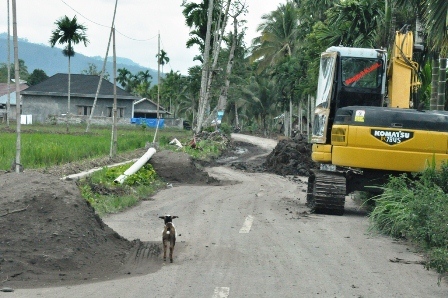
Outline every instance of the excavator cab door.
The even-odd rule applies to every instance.
[[[326,52],[321,54],[318,83],[318,87],[316,99],[313,132],[311,142],[314,143],[327,144],[327,132],[329,128],[329,120],[331,103],[335,86],[334,84],[337,65],[337,52]]]

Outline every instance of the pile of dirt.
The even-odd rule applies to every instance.
[[[80,191],[73,181],[63,181],[56,176],[34,172],[24,172],[22,173],[6,173],[0,176],[0,228],[1,232],[0,245],[0,285],[9,285],[19,281],[26,281],[28,286],[35,284],[59,282],[66,280],[80,280],[104,277],[103,272],[111,273],[117,271],[126,259],[135,243],[127,241],[112,230],[96,215],[93,209],[81,196]]]
[[[309,176],[310,170],[317,167],[317,165],[311,158],[312,148],[312,144],[308,143],[304,137],[299,136],[295,138],[280,140],[274,150],[268,155],[264,164],[263,165],[267,172],[273,173],[284,176],[287,175]]]
[[[183,152],[175,152],[166,150],[161,153],[157,153],[151,158],[150,162],[154,168],[158,176],[168,183],[174,185],[178,184],[213,185],[219,182],[214,178],[209,176],[206,172],[199,170],[199,162],[195,162],[189,155]]]

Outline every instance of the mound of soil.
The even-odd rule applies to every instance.
[[[0,195],[0,230],[2,231],[0,239],[0,279],[3,286],[15,281],[28,281],[27,286],[42,282],[44,284],[57,281],[90,279],[94,277],[104,277],[103,272],[113,272],[119,269],[135,244],[125,240],[103,223],[101,219],[96,215],[93,209],[81,196],[79,190],[74,182],[63,181],[54,176],[37,172],[24,172],[19,174],[15,173],[7,173],[0,176],[0,187],[2,191]]]
[[[198,185],[215,184],[219,182],[215,178],[211,177],[205,172],[198,169],[199,165],[194,162],[188,154],[181,152],[177,152],[166,150],[162,153],[157,153],[151,158],[150,162],[156,171],[156,173],[168,183],[173,184],[193,184]]]
[[[317,168],[317,164],[311,159],[312,145],[307,142],[305,138],[299,136],[298,138],[280,140],[274,150],[268,155],[264,164],[263,165],[267,172],[273,173],[284,176],[287,175],[309,176],[310,169]]]

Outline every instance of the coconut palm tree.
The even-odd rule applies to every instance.
[[[49,41],[52,48],[58,43],[66,45],[62,52],[63,52],[64,56],[68,57],[68,98],[67,121],[67,133],[69,130],[70,102],[70,86],[71,82],[70,69],[70,58],[74,56],[75,52],[72,46],[81,42],[85,45],[86,47],[89,41],[85,33],[87,29],[84,25],[78,23],[75,15],[72,20],[66,16],[59,18],[55,23],[56,29],[52,31],[52,34]]]
[[[152,77],[149,72],[149,70],[145,70],[147,71],[140,71],[136,74],[138,75],[133,76],[134,80],[132,84],[134,85],[132,92],[137,95],[143,97],[150,97],[150,93],[151,81]]]
[[[194,45],[198,45],[202,54],[205,48],[205,42],[207,30],[207,10],[209,6],[209,0],[204,0],[199,3],[192,2],[183,4],[184,8],[182,12],[185,17],[187,26],[194,28],[190,33],[191,38],[186,43],[188,49]]]
[[[448,56],[448,2],[445,0],[434,0],[430,1],[423,1],[428,5],[424,6],[426,9],[424,13],[424,20],[426,24],[428,33],[428,39],[433,49],[439,49],[441,53],[441,56],[446,57]]]
[[[316,33],[318,39],[325,42],[327,46],[334,46],[341,45],[357,47],[380,47],[375,42],[384,19],[384,3],[377,1],[362,0],[360,1],[346,1],[335,5],[326,12],[327,18],[325,22],[325,26],[319,28]]]
[[[448,2],[445,0],[396,0],[398,7],[401,8],[405,7],[406,5],[410,5],[416,9],[418,16],[422,18],[423,24],[423,30],[427,36],[427,40],[429,47],[432,51],[439,52],[443,58],[448,55]]]
[[[262,18],[265,21],[259,25],[257,31],[262,34],[253,40],[254,47],[250,57],[250,61],[260,60],[257,71],[260,73],[270,67],[274,66],[282,61],[286,56],[291,56],[298,42],[299,26],[299,17],[296,5],[289,0],[286,4],[282,4],[274,11],[268,14],[263,15]]]
[[[268,127],[268,116],[272,116],[274,114],[278,111],[276,102],[277,92],[275,86],[275,82],[265,76],[259,75],[250,78],[248,86],[244,88],[242,94],[242,98],[245,99],[250,108],[246,111],[250,113],[250,119],[256,119],[258,124],[262,129],[264,134],[267,135]]]

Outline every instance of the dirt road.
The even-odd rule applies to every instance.
[[[437,275],[424,269],[421,256],[408,246],[385,237],[369,233],[367,216],[348,197],[347,210],[345,216],[310,215],[305,205],[306,187],[306,176],[295,179],[267,173],[250,173],[233,169],[226,164],[206,169],[209,174],[222,182],[218,185],[180,185],[161,191],[153,198],[126,212],[103,219],[106,224],[122,236],[130,240],[139,239],[143,242],[141,251],[137,254],[129,269],[130,274],[123,273],[122,278],[71,286],[33,289],[19,289],[12,293],[0,293],[0,297],[448,297],[447,283],[437,286]],[[174,263],[163,262],[160,255],[151,254],[150,250],[160,246],[163,223],[157,216],[166,214],[180,216],[174,221],[179,235],[174,254]],[[267,155],[275,145],[274,141],[257,139],[251,141],[263,145]],[[249,140],[240,135],[234,135],[234,140]],[[259,152],[254,160],[260,160]]]

